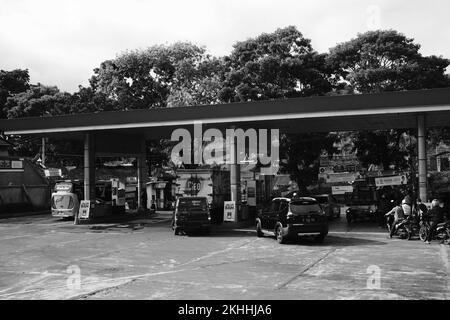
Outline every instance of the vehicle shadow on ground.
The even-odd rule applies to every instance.
[[[385,245],[388,243],[381,241],[361,238],[345,236],[339,236],[327,235],[322,243],[318,242],[312,237],[304,236],[306,237],[300,237],[296,240],[290,241],[286,245],[296,245],[320,247],[327,247],[331,246],[336,247],[363,246],[361,245]],[[274,237],[271,238],[275,239]]]
[[[205,235],[200,232],[190,232],[184,235],[186,235],[190,237],[215,237],[213,238],[220,237],[255,237],[255,232],[248,230],[212,230],[209,234]]]
[[[124,224],[119,224],[104,226],[90,226],[89,229],[90,231],[103,232],[111,231],[124,230],[129,231],[140,230],[147,226],[146,225],[145,223],[122,223]]]
[[[299,237],[298,239],[286,242],[286,245],[299,245],[304,246],[327,247],[331,246],[342,247],[356,246],[367,245],[385,245],[388,243],[382,241],[360,238],[361,237],[327,235],[325,239],[322,243],[317,242],[314,238],[309,236]],[[252,237],[256,238],[256,232],[252,230],[223,230],[219,231],[211,231],[210,235],[206,235],[199,233],[190,233],[185,235],[191,237],[246,237],[250,238]],[[276,241],[275,237],[268,234],[261,238]]]

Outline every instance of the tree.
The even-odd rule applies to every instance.
[[[167,102],[167,107],[176,107],[192,105],[202,105],[215,104],[220,102],[219,97],[220,90],[222,89],[222,80],[224,72],[224,63],[223,59],[212,57],[208,55],[203,55],[199,62],[185,61],[181,62],[175,72],[174,80],[171,87]]]
[[[346,86],[358,93],[373,93],[387,91],[393,91],[435,88],[450,86],[449,78],[445,73],[446,67],[450,64],[450,60],[435,56],[424,57],[419,53],[420,45],[415,43],[413,39],[407,37],[393,30],[379,30],[359,34],[356,38],[332,48],[326,59],[327,64],[334,70],[334,76],[332,81],[334,86]],[[405,149],[402,145],[402,140],[406,134],[409,140],[414,139],[406,128],[402,130],[374,131],[370,132],[365,131],[354,133],[355,147],[359,159],[366,165],[371,164],[381,165],[387,170],[391,165],[401,170],[408,168],[412,169],[413,162],[404,160],[408,153],[414,151],[409,147]]]
[[[384,170],[388,170],[392,167],[399,169],[401,169],[409,167],[409,159],[411,151],[414,151],[415,144],[411,141],[416,141],[409,131],[397,130],[391,130],[385,131],[362,131],[353,133],[353,138],[354,150],[358,151],[358,157],[362,165],[366,167],[370,166],[372,164],[381,164]]]
[[[56,86],[45,86],[39,83],[36,85],[30,85],[29,89],[23,92],[14,95],[8,98],[4,108],[7,118],[32,117],[67,114],[70,107],[71,95],[68,93],[60,92]]]
[[[304,38],[302,34],[293,26],[277,30],[271,34],[264,33],[257,37],[236,43],[230,56],[225,58],[226,68],[224,79],[223,88],[220,93],[221,100],[226,102],[239,101],[262,100],[326,94],[331,88],[328,78],[331,74],[325,63],[325,55],[319,54],[313,50],[309,39]]]
[[[100,92],[95,92],[94,88],[88,87],[79,86],[79,90],[71,95],[70,100],[68,107],[66,111],[70,114],[85,113],[89,113],[104,111],[111,111],[120,109],[117,102],[107,97],[104,93]]]
[[[26,91],[29,87],[29,76],[28,69],[23,70],[19,69],[14,69],[16,70],[8,71],[0,70],[0,118],[6,118],[6,112],[4,109],[7,99],[13,95],[22,92]]]
[[[309,39],[304,38],[302,34],[294,27],[290,26],[269,34],[265,33],[255,38],[236,43],[230,56],[224,58],[225,68],[223,79],[223,88],[220,92],[220,99],[225,102],[261,100],[307,96],[325,94],[331,90],[331,85],[328,80],[331,75],[330,70],[326,68],[325,55],[318,54],[312,47]],[[289,173],[298,184],[301,191],[305,192],[307,187],[317,178],[318,170],[318,159],[323,150],[330,151],[335,138],[327,133],[314,133],[312,134],[282,134],[280,141],[280,154],[285,155],[286,161],[281,162],[281,169]]]
[[[339,44],[331,49],[326,61],[335,74],[335,83],[348,83],[359,93],[370,93],[388,91],[413,90],[417,89],[434,88],[450,86],[448,77],[445,73],[446,67],[450,64],[450,60],[435,56],[424,57],[419,53],[420,45],[415,43],[413,39],[393,30],[380,30],[366,32],[347,42]]]
[[[181,42],[170,45],[161,45],[153,46],[145,50],[128,51],[120,55],[115,59],[105,61],[95,70],[95,74],[91,79],[91,85],[96,92],[104,94],[118,103],[120,109],[144,109],[152,107],[166,107],[170,97],[171,106],[176,106],[200,102],[209,103],[214,100],[215,93],[219,86],[215,80],[214,72],[218,64],[218,60],[212,59],[203,48],[190,43]],[[214,82],[208,87],[208,81]],[[209,91],[212,87],[216,89]]]
[[[317,180],[319,169],[319,157],[325,150],[329,155],[333,155],[337,150],[334,145],[337,139],[336,134],[324,133],[306,133],[302,134],[282,135],[280,153],[286,157],[286,163],[282,164],[283,169],[290,173],[291,177],[298,183],[300,194],[307,194],[307,187]]]

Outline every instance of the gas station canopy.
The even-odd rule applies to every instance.
[[[235,103],[215,105],[182,107],[96,113],[0,120],[0,131],[7,135],[34,135],[59,139],[79,139],[84,141],[85,177],[85,199],[91,199],[93,190],[88,186],[94,184],[95,176],[94,170],[89,169],[94,166],[95,154],[106,153],[138,154],[138,191],[142,185],[142,174],[144,167],[145,139],[170,138],[173,130],[179,128],[193,129],[195,123],[201,123],[204,129],[211,127],[224,130],[226,127],[264,129],[278,129],[282,132],[290,133],[365,130],[382,130],[397,128],[417,128],[418,150],[419,194],[422,199],[427,199],[426,135],[426,127],[450,126],[450,88],[411,91],[389,92],[369,94],[324,96]],[[232,200],[238,199],[238,171],[232,164],[230,174]]]
[[[450,125],[450,88],[351,95],[324,96],[235,103],[175,108],[159,108],[140,110],[105,112],[0,120],[0,130],[7,135],[25,135],[30,134],[49,137],[83,139],[83,132],[93,131],[106,134],[135,135],[147,138],[169,137],[173,129],[182,127],[191,128],[194,122],[201,122],[205,127],[226,128],[232,126],[240,128],[278,128],[282,132],[324,132],[335,131],[388,129],[395,128],[417,128],[417,114],[426,115],[426,127],[445,126]]]

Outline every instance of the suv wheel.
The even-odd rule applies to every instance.
[[[180,233],[180,231],[178,227],[174,227],[173,229],[174,231],[174,235],[179,235]]]
[[[283,234],[282,232],[282,228],[281,226],[277,226],[275,234],[276,234],[276,238],[278,242],[279,243],[281,244],[285,244],[287,239],[286,238]]]
[[[256,224],[256,229],[257,237],[263,237],[264,235],[264,234],[261,227],[261,222],[259,219]]]
[[[323,243],[325,238],[325,234],[319,234],[321,235],[317,235],[315,238],[316,242],[321,243]]]

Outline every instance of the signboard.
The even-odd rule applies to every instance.
[[[233,222],[237,220],[235,220],[236,214],[236,205],[235,201],[225,201],[224,204],[224,221],[229,221]]]
[[[356,173],[332,173],[334,174],[329,173],[331,174],[326,174],[326,182],[329,183],[345,182],[349,182],[357,180],[358,176]]]
[[[406,175],[400,175],[396,176],[386,177],[375,178],[375,183],[377,187],[385,186],[402,185],[407,184],[407,180]]]
[[[352,155],[333,155],[330,160],[330,158],[326,155],[322,155],[319,159],[320,165],[322,167],[332,166],[333,167],[337,165],[344,165],[342,166],[351,165],[358,165],[359,161],[355,154],[350,154]]]
[[[11,168],[14,169],[22,169],[23,167],[23,162],[19,160],[12,160],[11,163]]]
[[[20,160],[0,159],[0,171],[9,172],[23,172],[23,162],[24,161]]]
[[[194,176],[190,178],[189,178],[186,183],[186,190],[189,190],[191,195],[197,195],[201,189],[201,182],[199,178],[195,176]]]
[[[45,169],[44,172],[46,177],[61,177],[62,175],[62,170],[60,169],[52,168],[48,168],[50,169]]]
[[[87,219],[89,218],[90,208],[90,200],[82,200],[80,203],[79,211],[78,214],[78,218],[83,219]]]
[[[67,192],[71,192],[72,190],[72,183],[68,182],[60,182],[62,183],[57,183],[55,186],[55,190],[58,191]]]
[[[352,193],[353,191],[353,186],[332,186],[332,194],[335,195],[341,195],[347,193]]]

